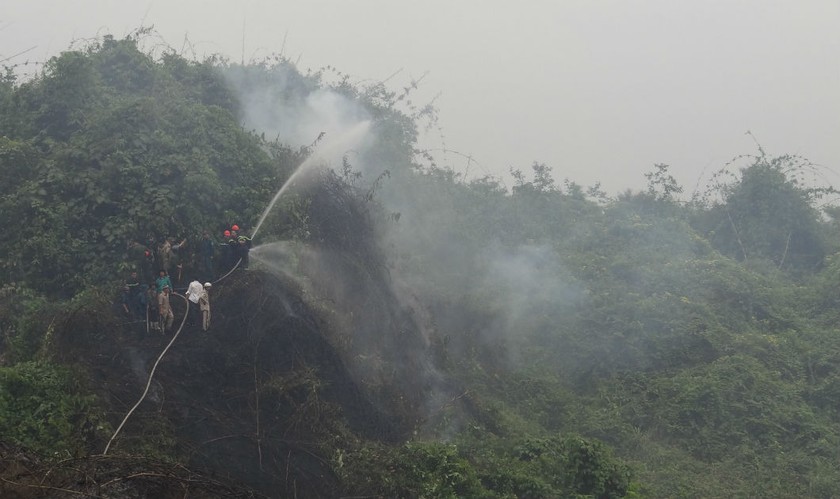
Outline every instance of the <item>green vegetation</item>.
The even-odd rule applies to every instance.
[[[4,100],[0,115],[11,117],[0,132],[0,168],[4,173],[0,209],[0,225],[13,229],[15,237],[2,240],[3,273],[19,283],[66,297],[112,276],[123,258],[127,242],[177,234],[197,239],[202,228],[219,230],[234,220],[254,219],[298,161],[296,154],[282,147],[268,148],[259,138],[243,130],[236,118],[233,94],[224,87],[211,62],[193,64],[171,54],[156,62],[138,50],[133,41],[107,38],[84,52],[67,52],[49,62],[44,78],[14,87],[14,97]]]
[[[217,233],[234,221],[251,229],[271,197],[319,143],[295,150],[248,120],[255,98],[263,98],[270,118],[288,117],[315,92],[327,90],[358,107],[377,136],[370,148],[346,157],[340,171],[321,174],[320,186],[288,195],[268,220],[257,244],[282,240],[312,251],[295,253],[284,277],[273,282],[258,271],[213,292],[220,334],[174,354],[181,369],[197,366],[193,377],[173,378],[139,425],[127,429],[122,450],[175,463],[196,464],[263,490],[297,491],[306,482],[311,496],[540,498],[699,497],[836,497],[840,486],[840,386],[838,209],[824,202],[834,190],[807,182],[815,167],[797,156],[771,157],[761,150],[722,169],[705,191],[688,201],[666,165],[653,165],[646,190],[610,196],[567,180],[560,185],[545,163],[514,171],[511,190],[492,177],[466,181],[416,149],[417,126],[431,114],[381,85],[355,86],[345,76],[330,84],[323,73],[303,75],[283,59],[241,66],[221,60],[190,61],[170,52],[156,58],[141,51],[136,40],[106,38],[85,50],[62,53],[33,81],[18,82],[9,71],[0,82],[0,225],[7,230],[0,243],[0,442],[24,447],[46,458],[97,454],[124,413],[150,358],[110,308],[110,297],[127,269],[136,266],[128,243],[175,234],[195,242],[204,229]],[[208,405],[163,410],[187,393]],[[86,381],[114,377],[114,384],[100,387]],[[197,425],[219,432],[208,439]]]
[[[10,367],[0,367],[0,433],[6,439],[46,455],[61,457],[83,453],[86,449],[81,447],[89,433],[94,432],[94,409],[92,397],[82,395],[71,374],[66,368],[41,362],[23,362]]]

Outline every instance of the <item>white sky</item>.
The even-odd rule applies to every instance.
[[[67,48],[72,40],[110,33],[120,38],[141,26],[153,26],[166,43],[180,51],[186,37],[198,57],[216,52],[248,60],[282,52],[304,71],[331,65],[358,80],[382,80],[402,69],[389,83],[397,88],[426,73],[414,101],[421,104],[435,96],[446,147],[474,158],[469,177],[489,173],[506,179],[509,166],[527,171],[534,160],[550,165],[558,182],[566,178],[587,186],[599,181],[609,193],[645,186],[644,174],[656,163],[668,163],[687,192],[735,156],[757,152],[749,129],[769,154],[799,154],[824,167],[826,179],[840,186],[840,0],[531,0],[527,1],[475,0],[176,0],[2,0],[0,11],[0,60],[12,57],[6,64],[43,60]],[[437,155],[457,171],[464,172],[468,161],[459,154]],[[437,131],[422,139],[424,147],[443,148]]]

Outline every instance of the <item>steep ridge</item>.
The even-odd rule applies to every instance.
[[[237,271],[213,289],[213,320],[209,332],[188,324],[157,369],[149,394],[115,442],[116,453],[147,453],[151,448],[164,449],[190,466],[241,481],[269,494],[281,490],[327,497],[336,484],[328,464],[331,439],[352,435],[384,441],[395,441],[406,436],[420,417],[422,390],[404,391],[402,386],[366,386],[359,378],[359,360],[348,359],[352,349],[334,345],[341,333],[332,329],[321,313],[306,303],[301,289],[279,277],[259,271]],[[145,333],[144,324],[130,324],[111,332],[88,313],[76,313],[67,318],[56,332],[56,346],[62,360],[89,370],[96,391],[107,403],[108,419],[115,427],[142,392],[152,365],[170,338],[157,332]],[[393,366],[386,350],[367,352]],[[385,398],[388,393],[407,394],[390,405]],[[173,299],[179,320],[184,312],[182,300]],[[388,334],[388,323],[382,322],[383,333]],[[399,385],[404,378],[394,378],[393,385]],[[418,400],[404,401],[412,393]]]

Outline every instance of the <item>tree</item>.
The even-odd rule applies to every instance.
[[[827,251],[827,243],[825,229],[813,202],[833,188],[809,188],[803,184],[802,172],[813,165],[795,156],[766,157],[763,152],[754,158],[753,163],[740,171],[740,175],[734,182],[716,186],[721,199],[708,210],[701,212],[695,220],[697,226],[722,253],[742,261],[763,259],[772,262],[776,267],[798,271],[812,270],[820,265]]]
[[[108,37],[84,51],[66,52],[50,60],[41,76],[11,90],[20,104],[17,117],[26,140],[0,139],[0,174],[7,185],[2,188],[0,225],[14,229],[0,243],[2,267],[15,270],[2,278],[20,280],[32,288],[58,295],[71,295],[88,284],[114,278],[124,261],[124,250],[128,241],[171,236],[196,237],[205,229],[216,230],[233,219],[246,227],[294,168],[296,157],[268,147],[264,139],[241,128],[221,73],[208,71],[208,65],[181,60],[170,54],[160,63],[138,49],[135,39],[118,40]]]
[[[677,182],[675,178],[669,173],[669,165],[660,163],[654,165],[654,170],[643,175],[648,179],[647,191],[649,195],[660,201],[674,201],[674,195],[682,193],[683,189]]]

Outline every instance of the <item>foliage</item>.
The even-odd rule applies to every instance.
[[[642,405],[631,422],[643,429],[656,429],[669,439],[673,438],[682,442],[682,446],[696,457],[705,460],[719,460],[732,451],[732,447],[753,446],[758,448],[778,446],[804,447],[821,438],[813,412],[804,404],[796,385],[784,382],[780,377],[752,358],[741,356],[722,357],[708,365],[682,371],[675,376],[648,381],[644,398],[649,405]],[[664,407],[655,402],[662,397],[673,402]]]
[[[92,397],[78,394],[78,388],[71,374],[67,369],[41,362],[24,362],[11,367],[0,367],[0,433],[6,439],[48,456],[58,456],[75,455],[85,451],[85,438],[91,438],[96,431],[97,420],[92,418]]]
[[[669,166],[665,164],[655,164],[654,170],[644,175],[648,179],[647,194],[661,201],[675,201],[675,194],[679,194],[683,192],[682,187],[678,184],[676,180],[668,171]]]
[[[482,497],[488,496],[482,489],[474,470],[468,462],[458,455],[456,447],[448,444],[416,442],[397,448],[374,447],[362,449],[358,452],[347,456],[340,455],[338,463],[340,473],[351,488],[359,488],[367,493],[397,498],[439,498]]]
[[[27,288],[14,284],[9,284],[0,288],[0,339],[0,358],[9,363],[32,360],[36,355],[43,345],[43,340],[52,328],[57,311],[55,305],[51,304],[42,296]]]
[[[410,88],[394,92],[381,83],[360,87],[345,75],[327,84],[324,71],[303,75],[286,59],[238,66],[216,58],[196,63],[169,51],[156,58],[139,50],[137,40],[105,38],[85,49],[60,54],[33,80],[19,83],[8,73],[0,82],[0,221],[9,233],[0,243],[0,361],[0,432],[41,452],[77,452],[90,433],[91,400],[66,369],[46,362],[75,363],[68,352],[96,349],[104,335],[119,326],[110,313],[107,286],[127,266],[126,242],[177,235],[191,239],[205,229],[217,231],[234,222],[251,229],[270,198],[319,142],[294,150],[259,123],[245,120],[246,110],[261,106],[270,125],[292,115],[315,93],[329,91],[351,100],[355,111],[373,122],[374,145],[354,156],[364,175],[345,157],[340,171],[320,170],[311,187],[284,197],[260,234],[304,250],[290,258],[300,286],[279,286],[295,300],[266,292],[253,271],[244,287],[218,297],[233,308],[226,332],[279,341],[284,348],[218,347],[231,371],[255,389],[230,399],[246,429],[236,445],[250,456],[253,433],[262,473],[262,445],[277,444],[271,457],[279,462],[298,451],[335,473],[348,495],[396,497],[831,497],[838,489],[840,348],[836,346],[840,265],[836,242],[837,208],[819,211],[816,203],[834,189],[812,186],[802,177],[814,167],[798,156],[768,157],[761,148],[742,170],[719,172],[703,195],[682,203],[681,188],[663,163],[646,174],[647,190],[608,197],[597,188],[555,181],[549,165],[535,161],[526,172],[513,168],[511,190],[492,176],[465,182],[462,176],[416,149],[418,122],[434,113],[409,103]],[[175,460],[182,448],[174,423],[161,413],[126,439],[128,449]],[[349,415],[388,414],[417,433],[406,443],[387,442],[346,425]],[[254,367],[274,365],[279,350],[290,369],[269,375]],[[251,312],[264,309],[281,314],[261,324]],[[317,304],[311,317],[301,315],[298,301]],[[190,380],[192,391],[216,389]],[[303,325],[298,338],[288,325]]]
[[[398,448],[366,447],[352,454],[339,453],[336,464],[345,481],[361,494],[375,494],[387,497],[455,498],[559,497],[603,499],[626,497],[630,486],[628,468],[615,459],[607,447],[601,443],[573,435],[494,441],[491,447],[473,435],[457,445],[415,441]]]
[[[496,435],[539,434],[545,429],[575,431],[604,440],[635,465],[651,496],[724,497],[734,495],[794,496],[812,493],[801,481],[828,486],[837,475],[824,473],[823,445],[837,439],[826,404],[836,400],[836,350],[828,339],[836,328],[813,322],[806,311],[816,306],[830,325],[836,322],[837,269],[834,261],[819,274],[812,274],[823,262],[820,251],[791,243],[782,262],[785,240],[771,239],[778,219],[810,241],[825,241],[831,229],[810,205],[817,193],[776,174],[791,165],[783,158],[759,163],[726,191],[729,210],[739,209],[738,223],[750,229],[750,247],[763,248],[763,257],[745,260],[723,249],[704,224],[722,213],[722,204],[680,204],[674,196],[681,191],[662,164],[649,177],[649,192],[624,194],[613,200],[587,200],[580,189],[558,190],[544,165],[534,164],[534,181],[514,170],[516,185],[509,195],[488,184],[462,185],[451,172],[430,170],[415,182],[414,202],[437,223],[432,227],[413,223],[414,212],[402,213],[406,224],[414,229],[400,271],[421,273],[410,280],[433,307],[446,364],[480,394],[471,393],[471,424]],[[503,269],[511,268],[529,285],[512,287]],[[822,474],[818,477],[795,467],[810,459]],[[542,491],[546,484],[527,471],[521,479]],[[816,289],[790,279],[790,271],[799,279],[811,273]],[[762,197],[764,212],[750,204],[751,197]],[[781,249],[775,262],[761,258]],[[527,376],[517,374],[528,364]],[[821,345],[818,356],[810,346]],[[477,452],[499,456],[488,449]]]
[[[40,78],[16,87],[16,115],[25,125],[22,131],[0,139],[0,170],[9,172],[2,192],[0,222],[5,227],[17,227],[2,243],[3,265],[27,285],[51,295],[68,295],[88,285],[109,279],[124,263],[124,249],[129,241],[178,235],[196,240],[203,230],[217,231],[234,220],[246,227],[259,216],[257,211],[290,172],[295,156],[281,148],[269,157],[260,138],[241,129],[234,113],[237,109],[220,73],[205,63],[190,63],[169,54],[160,63],[138,50],[134,40],[106,39],[83,52],[67,52],[51,60]]]
[[[728,182],[717,180],[713,186],[719,196],[717,201],[710,201],[711,189],[702,202],[711,203],[710,209],[697,213],[694,223],[722,253],[739,260],[766,259],[779,268],[790,269],[796,272],[811,271],[820,266],[828,250],[827,240],[821,226],[821,218],[813,202],[834,191],[832,187],[809,187],[804,175],[815,167],[800,157],[787,155],[770,158],[760,149],[760,154],[752,158],[752,164],[740,170],[739,177],[723,169],[717,178],[722,179],[727,172],[733,178]]]

